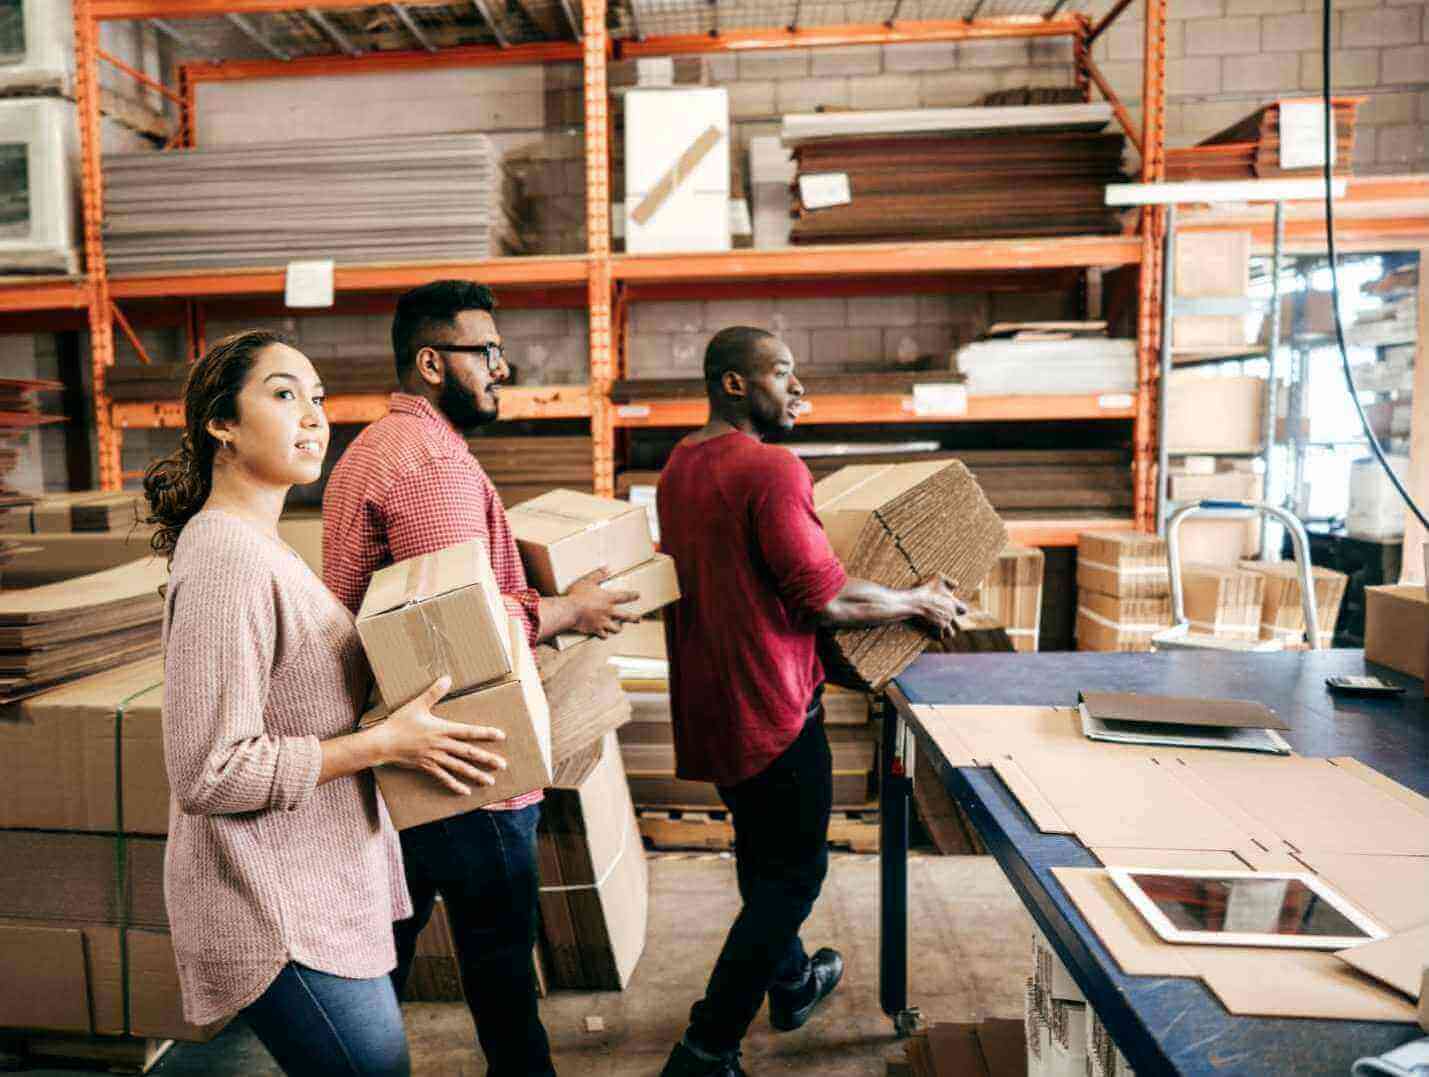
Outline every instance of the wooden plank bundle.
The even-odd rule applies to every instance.
[[[332,259],[340,264],[493,258],[519,249],[519,194],[493,141],[477,133],[249,145],[232,149],[197,149],[178,154],[110,154],[104,159],[106,259],[111,272],[167,272],[186,269],[281,265],[295,259]]]
[[[833,548],[849,574],[895,588],[911,587],[939,573],[954,581],[964,598],[985,578],[1007,541],[1007,531],[968,468],[958,461],[845,468],[814,486],[814,503]],[[902,671],[932,642],[926,630],[906,623],[866,629],[844,629],[826,635],[823,649],[834,680],[879,690]]]
[[[1124,139],[1119,133],[1101,133],[1106,121],[1086,111],[1093,106],[1055,105],[784,117],[784,141],[792,146],[799,177],[840,173],[847,177],[850,198],[843,204],[806,206],[794,185],[792,242],[797,243],[972,238],[1117,232],[1120,228],[1119,215],[1104,205],[1103,187],[1120,179]]]
[[[1318,176],[1321,172],[1321,167],[1286,169],[1281,166],[1280,110],[1285,101],[1277,101],[1258,110],[1239,122],[1194,146],[1165,150],[1167,181],[1205,181]],[[1334,171],[1342,176],[1352,172],[1357,107],[1366,99],[1357,97],[1335,97],[1332,101],[1336,145]]]

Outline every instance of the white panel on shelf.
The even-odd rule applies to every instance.
[[[20,98],[0,100],[0,272],[41,272],[74,273],[78,271],[77,238],[78,195],[77,120],[74,104],[60,98]]]
[[[724,88],[636,89],[625,95],[625,236],[627,252],[646,252],[730,250],[731,242],[728,203],[730,199],[730,139],[728,96]],[[675,187],[642,225],[636,213],[649,194],[678,164],[685,153],[712,127],[720,136],[688,171],[675,176]]]

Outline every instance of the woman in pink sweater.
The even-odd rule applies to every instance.
[[[192,368],[185,389],[185,431],[179,451],[149,468],[144,488],[157,529],[153,548],[171,558],[166,598],[164,734],[171,803],[165,870],[166,901],[188,1022],[204,1026],[240,1012],[288,1074],[407,1075],[410,1066],[400,1011],[387,973],[395,966],[392,922],[410,915],[398,840],[375,789],[371,767],[385,763],[421,768],[460,794],[506,764],[480,743],[501,740],[501,731],[446,722],[429,711],[449,686],[445,677],[373,730],[354,731],[369,690],[370,674],[349,612],[277,533],[277,522],[289,488],[319,479],[328,439],[321,384],[308,359],[272,333],[250,331],[220,341]]]

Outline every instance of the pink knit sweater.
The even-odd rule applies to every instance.
[[[293,551],[235,515],[205,510],[184,526],[173,558],[165,618],[164,738],[171,799],[165,870],[166,900],[187,1020],[202,1026],[232,1014],[258,998],[290,960],[346,978],[383,976],[396,965],[391,921],[411,915],[397,836],[378,797],[370,771],[317,786],[322,740],[353,731],[371,679],[351,615]]]

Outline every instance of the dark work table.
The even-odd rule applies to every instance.
[[[907,823],[911,784],[902,767],[904,739],[911,736],[978,831],[1029,912],[1073,976],[1132,1067],[1140,1074],[1347,1075],[1355,1059],[1382,1053],[1424,1034],[1411,1024],[1231,1016],[1199,980],[1124,975],[1051,874],[1054,867],[1098,867],[1100,862],[1074,837],[1042,833],[990,768],[951,767],[907,705],[1075,706],[1079,689],[1260,700],[1292,727],[1283,734],[1298,754],[1318,757],[1353,756],[1420,794],[1429,795],[1429,713],[1420,681],[1368,663],[1358,649],[1261,654],[1179,651],[1150,654],[1078,653],[924,655],[889,687],[895,711],[885,718],[882,787],[882,1006],[902,1032],[914,1022],[907,991]],[[1329,675],[1370,673],[1409,689],[1398,698],[1373,700],[1330,696],[1323,683]]]

